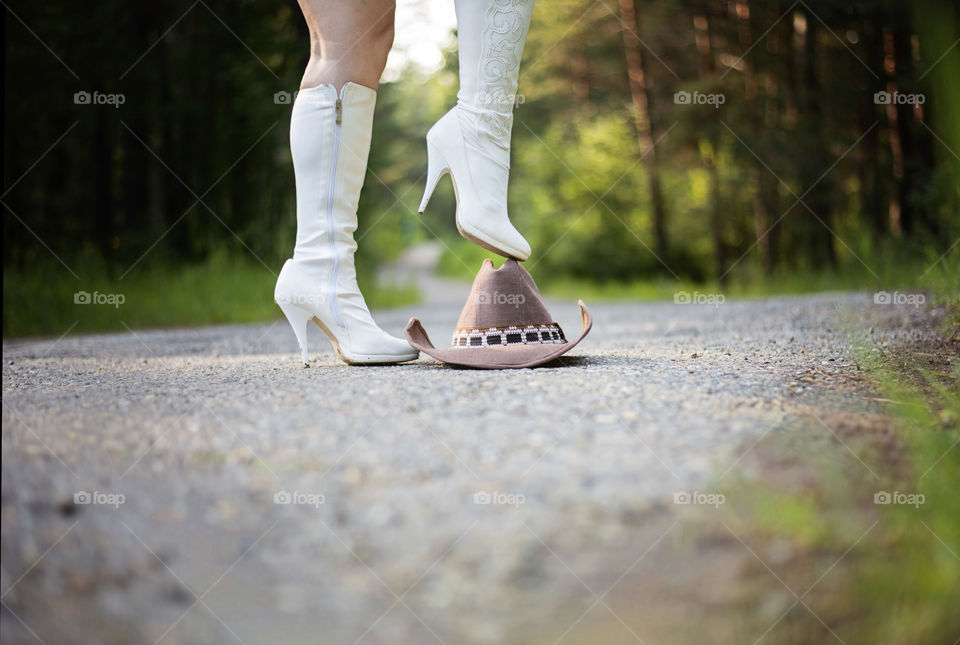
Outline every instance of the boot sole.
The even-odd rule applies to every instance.
[[[530,255],[524,256],[518,253],[513,252],[497,246],[483,239],[464,230],[460,222],[460,218],[457,218],[457,228],[462,237],[489,251],[509,259],[515,259],[519,261],[525,261]]]
[[[324,324],[315,316],[310,319],[324,334],[330,341],[337,356],[344,362],[350,365],[381,365],[401,363],[413,360],[419,358],[419,352],[415,351],[412,355],[399,357],[392,355],[366,355],[361,358],[357,357],[349,357],[342,351],[336,338]]]

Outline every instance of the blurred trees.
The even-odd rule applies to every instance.
[[[26,173],[3,200],[9,207],[4,222],[4,263],[22,268],[51,259],[45,245],[69,265],[99,256],[123,272],[144,255],[145,262],[198,261],[222,250],[268,258],[282,239],[290,245],[292,181],[286,142],[290,105],[274,102],[275,92],[295,89],[306,57],[307,32],[294,2],[195,3],[177,2],[135,3],[107,0],[91,4],[56,1],[40,3],[12,2],[6,17],[4,191]],[[122,94],[122,105],[95,104],[95,95]]]
[[[511,213],[545,271],[603,280],[659,275],[723,280],[747,271],[794,271],[872,262],[893,252],[944,253],[958,236],[959,110],[945,73],[958,68],[958,10],[949,4],[825,0],[815,3],[778,0],[552,0],[537,7],[524,56],[514,131]],[[190,262],[225,253],[245,256],[275,271],[293,246],[293,181],[287,142],[290,105],[275,93],[295,90],[308,52],[305,28],[294,0],[134,3],[106,0],[90,5],[53,0],[44,3],[10,2],[5,25],[4,266],[22,269],[60,257],[71,267],[101,258],[119,274],[157,262]],[[428,78],[412,68],[399,82],[381,85],[369,173],[361,202],[360,253],[366,264],[383,259],[419,237],[456,235],[450,184],[437,194],[422,224],[414,215],[425,172],[425,131],[456,99],[456,55],[450,52],[446,69]],[[75,92],[123,93],[120,107],[74,103]]]
[[[734,272],[815,270],[864,261],[867,266],[893,251],[947,250],[960,233],[957,151],[935,133],[952,131],[960,119],[960,109],[949,101],[939,66],[960,59],[958,11],[933,1],[912,10],[902,3],[833,1],[813,3],[766,0],[619,0],[618,4],[580,0],[549,5],[535,12],[520,85],[527,101],[518,109],[514,141],[513,212],[525,215],[519,229],[533,232],[535,251],[554,247],[541,261],[550,268],[583,276],[629,278],[659,271],[669,275],[724,279]],[[629,125],[634,136],[614,145],[592,135],[595,129],[616,120]],[[941,25],[941,36],[928,38],[916,25],[925,22]],[[551,189],[545,191],[524,185],[532,178]],[[613,213],[590,204],[600,196]],[[656,184],[664,185],[664,200],[659,199]]]

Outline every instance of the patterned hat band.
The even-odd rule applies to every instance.
[[[563,343],[567,342],[562,330],[557,323],[538,323],[526,325],[494,326],[483,328],[468,328],[458,329],[454,332],[451,347],[458,348],[500,347],[526,345]]]

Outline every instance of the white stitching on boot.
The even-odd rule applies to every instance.
[[[492,0],[488,6],[485,27],[481,37],[482,47],[477,72],[483,89],[477,98],[477,107],[481,110],[478,121],[485,134],[496,140],[509,139],[512,130],[513,110],[521,54],[526,38],[526,27],[523,7],[533,4],[533,0]]]

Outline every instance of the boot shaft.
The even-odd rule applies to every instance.
[[[353,237],[357,224],[357,208],[368,161],[376,96],[375,90],[348,81],[338,93],[332,85],[324,85],[300,91],[293,106],[290,131],[290,145],[295,174],[297,213],[297,236],[294,259],[328,259],[335,253],[352,255],[356,247]]]
[[[528,32],[535,0],[456,0],[460,87],[457,101],[474,111],[494,112],[504,115],[511,114],[516,100],[520,62]]]

